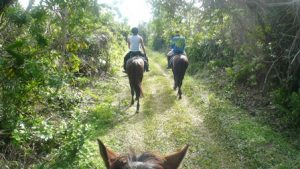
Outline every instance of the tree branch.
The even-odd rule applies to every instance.
[[[265,4],[269,7],[281,6],[288,5],[292,5],[294,3],[299,3],[299,0],[291,0],[293,1],[283,2],[271,3],[267,3]]]
[[[275,64],[276,63],[280,60],[281,57],[280,57],[276,59],[272,64],[268,70],[264,80],[264,82],[262,90],[264,93],[266,85],[269,75]]]
[[[26,12],[29,12],[31,9],[35,1],[36,0],[29,0],[28,7],[27,5]]]
[[[288,67],[287,75],[288,79],[292,71],[293,66],[295,62],[295,61],[299,55],[300,53],[300,49],[293,57],[293,58],[290,63]],[[290,49],[289,51],[288,58],[290,58],[291,53],[293,50],[297,42],[297,40],[300,35],[300,29],[299,29],[296,34]]]

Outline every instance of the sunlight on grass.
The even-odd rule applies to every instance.
[[[290,168],[297,165],[299,166],[299,163],[295,163],[295,159],[299,158],[299,154],[291,147],[287,143],[281,136],[266,126],[259,124],[246,115],[248,114],[236,106],[225,101],[215,95],[210,89],[215,85],[211,84],[214,83],[209,76],[209,71],[204,72],[200,72],[195,74],[194,78],[190,76],[186,76],[183,83],[183,94],[189,98],[199,110],[203,111],[202,115],[206,116],[205,123],[209,128],[213,135],[213,137],[217,143],[215,144],[223,144],[226,149],[232,149],[226,154],[232,157],[227,157],[217,145],[213,146],[213,144],[208,145],[205,141],[201,143],[199,140],[196,146],[199,150],[204,149],[198,144],[206,144],[204,156],[201,154],[193,160],[199,161],[198,165],[204,168],[220,168],[217,163],[234,168],[242,168],[243,163],[251,168],[264,167],[268,168],[272,166]],[[153,60],[162,62],[165,60],[161,57],[158,57]],[[181,132],[174,130],[175,135],[180,136]],[[197,141],[192,138],[189,138],[190,142]],[[186,126],[186,130],[193,131],[188,129],[190,127]],[[167,125],[172,127],[172,123]],[[239,158],[244,160],[239,162]],[[217,153],[222,154],[218,157]],[[176,122],[176,119],[171,120]],[[232,154],[237,153],[237,156]],[[185,118],[179,116],[179,118]]]
[[[138,115],[133,113],[134,106],[124,109],[129,104],[130,96],[127,76],[119,77],[118,83],[123,90],[110,89],[114,86],[110,83],[100,85],[94,90],[86,90],[92,99],[104,101],[89,109],[88,123],[92,126],[93,130],[90,134],[90,139],[86,141],[78,156],[80,165],[84,168],[104,168],[102,160],[100,158],[96,138],[101,138],[109,147],[118,152],[126,152],[132,147],[140,151],[148,150],[164,154],[170,153],[182,147],[186,144],[190,144],[187,156],[184,160],[181,168],[185,169],[212,168],[291,168],[298,165],[295,161],[300,158],[296,151],[277,133],[268,127],[258,123],[240,108],[236,106],[215,94],[212,89],[214,85],[209,85],[212,81],[207,81],[199,75],[192,76],[186,75],[183,84],[183,99],[179,101],[176,97],[176,92],[172,90],[173,79],[171,70],[165,70],[166,60],[163,54],[150,51],[151,71],[144,74],[143,84],[144,96],[141,100],[141,111]],[[105,86],[110,86],[106,92],[107,95],[98,96],[92,93]]]

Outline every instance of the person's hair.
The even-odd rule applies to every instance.
[[[180,31],[178,30],[175,31],[176,34],[180,34]]]
[[[131,32],[135,35],[139,34],[138,33],[138,28],[137,27],[133,27],[131,30]]]

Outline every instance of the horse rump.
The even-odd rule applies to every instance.
[[[181,97],[182,93],[181,88],[185,73],[188,67],[188,61],[187,56],[183,55],[175,55],[173,58],[172,63],[173,61],[173,65],[172,69],[174,78],[174,89],[175,91],[178,87],[178,91],[179,99],[181,99]]]

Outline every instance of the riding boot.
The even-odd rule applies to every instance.
[[[146,61],[144,61],[145,69],[146,72],[149,72],[149,63]]]
[[[127,59],[128,58],[124,57],[123,66],[124,71],[126,71],[126,63]]]
[[[124,60],[123,67],[125,73],[126,71],[126,62]]]
[[[171,57],[169,56],[167,56],[167,69],[171,69],[170,62]]]
[[[171,69],[171,64],[169,59],[168,62],[167,69]]]
[[[130,58],[131,52],[128,52],[125,56],[124,58],[123,65],[124,72],[126,72],[126,63],[129,58]]]

